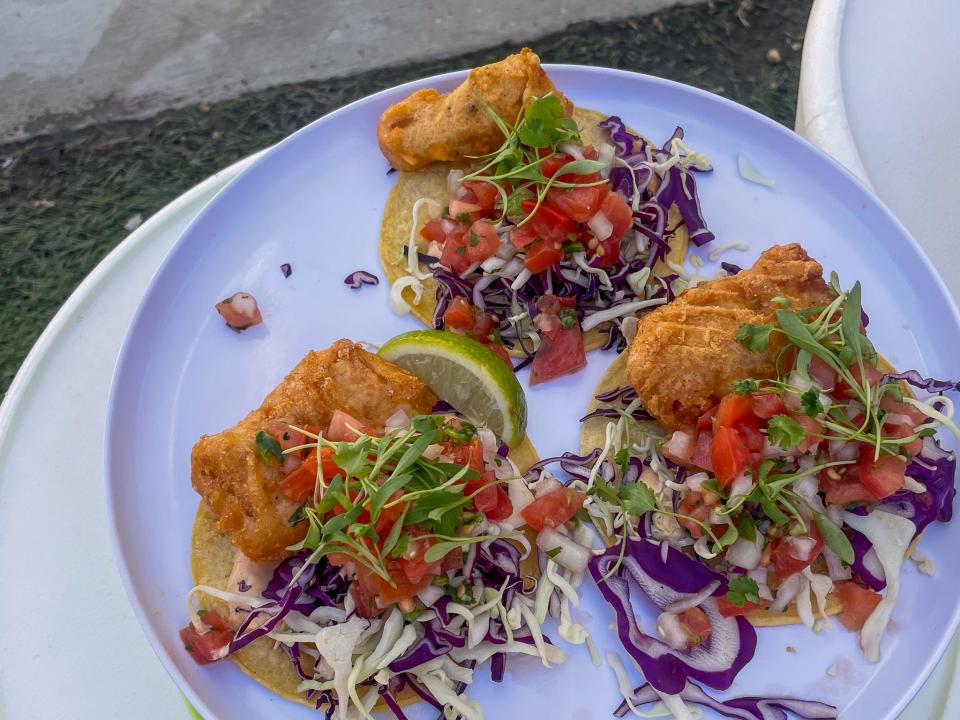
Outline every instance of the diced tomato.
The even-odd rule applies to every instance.
[[[202,622],[210,628],[207,632],[201,633],[191,624],[178,632],[186,650],[198,664],[207,664],[221,658],[221,650],[233,640],[235,634],[233,630],[229,628],[225,620],[216,611],[206,611],[202,617]]]
[[[883,432],[886,437],[906,438],[915,434],[915,428],[907,424],[900,424],[892,425],[886,422],[883,427]],[[901,451],[912,457],[920,453],[923,446],[923,440],[919,437],[907,443],[899,446]]]
[[[714,428],[713,422],[719,409],[719,405],[713,407],[713,408],[699,417],[697,424],[697,429],[703,431],[708,431],[712,432]]]
[[[548,178],[552,177],[565,165],[574,159],[571,155],[564,153],[555,153],[541,160],[540,165],[540,170],[544,176]]]
[[[479,203],[471,202],[467,202],[463,200],[451,200],[449,203],[449,215],[451,219],[461,223],[472,223],[480,219],[483,214],[482,208]]]
[[[592,263],[593,266],[602,268],[615,266],[620,261],[620,239],[612,235],[606,239],[601,241],[597,245]]]
[[[755,418],[752,399],[748,396],[734,394],[730,393],[721,399],[716,415],[716,423],[719,428],[735,428],[738,424]]]
[[[760,609],[763,605],[757,605],[746,601],[743,606],[738,606],[730,602],[725,595],[717,598],[719,612],[725,617],[745,616],[754,610]]]
[[[678,514],[682,516],[677,519],[680,525],[686,529],[694,539],[698,539],[702,534],[702,527],[691,519],[706,521],[710,514],[710,510],[703,501],[703,497],[702,493],[695,491],[689,491],[681,501],[678,507]]]
[[[507,348],[502,344],[490,341],[482,343],[503,361],[508,367],[513,368],[513,364]]]
[[[385,606],[379,605],[377,601],[379,590],[378,581],[383,582],[378,576],[362,564],[354,564],[354,578],[349,591],[354,600],[358,615],[367,619],[379,616],[384,612]],[[345,556],[344,562],[335,562],[335,553],[331,553],[327,559],[334,565],[342,566],[351,561]]]
[[[443,315],[444,328],[450,330],[465,330],[472,329],[474,324],[474,307],[464,298],[460,296],[456,296],[449,304]]]
[[[577,222],[585,223],[598,211],[607,191],[607,186],[593,186],[566,188],[553,187],[547,193],[546,202],[552,207]]]
[[[878,384],[884,373],[873,366],[868,362],[864,362],[864,373],[869,383],[872,387]],[[855,394],[850,386],[843,380],[838,378],[835,384],[835,394],[840,397],[852,398]],[[863,382],[859,365],[855,363],[849,368],[851,375],[861,386]]]
[[[774,542],[771,554],[775,578],[783,580],[809,566],[820,554],[823,548],[823,541],[813,523],[808,521],[809,538],[814,540],[814,544],[805,557],[798,557],[800,553],[801,543],[807,539],[803,536],[797,537],[788,537]]]
[[[599,152],[598,149],[592,146],[584,146],[582,150],[583,158],[591,160],[597,160],[599,156]]]
[[[465,487],[465,493],[473,496],[473,506],[490,520],[497,522],[507,519],[513,512],[513,506],[505,489],[496,481],[494,473],[490,471],[485,471],[480,479],[468,482]]]
[[[300,466],[286,476],[280,483],[280,489],[288,499],[298,503],[303,501],[313,493],[316,485],[318,465],[317,460],[317,452],[315,447]],[[343,472],[333,460],[333,448],[323,447],[321,451],[324,478],[327,483],[337,475],[343,476]]]
[[[431,583],[434,576],[428,572],[424,573],[419,581],[412,582],[408,579],[402,562],[396,559],[387,560],[386,566],[392,581],[388,582],[378,575],[373,575],[373,580],[376,586],[376,603],[378,607],[385,608],[395,604],[402,605],[411,601],[417,593]]]
[[[917,408],[904,402],[897,401],[889,395],[885,394],[880,402],[880,408],[887,413],[902,415],[909,417],[915,425],[920,425],[930,419]]]
[[[496,203],[500,196],[496,186],[490,182],[469,180],[462,183],[473,195],[485,214],[489,214],[493,213],[496,207]]]
[[[603,199],[599,209],[601,210],[614,227],[610,238],[620,239],[633,225],[633,218],[632,209],[618,192],[610,192]]]
[[[524,261],[526,269],[535,274],[546,270],[561,261],[564,255],[562,247],[559,243],[538,238],[528,247]]]
[[[443,228],[443,221],[440,219],[434,219],[427,222],[421,230],[420,234],[428,243],[432,242],[441,245],[445,242],[447,235]]]
[[[756,392],[749,396],[753,406],[753,413],[758,417],[762,419],[769,419],[779,414],[783,414],[787,413],[787,409],[780,396],[774,393],[766,392]]]
[[[802,453],[818,446],[824,439],[815,436],[823,434],[823,426],[818,422],[809,416],[799,415],[793,418],[804,428],[805,435],[799,444],[797,449]]]
[[[859,480],[860,475],[858,466],[845,467],[840,473],[840,478],[834,478],[830,476],[829,471],[821,472],[819,476],[821,480],[820,487],[825,494],[827,503],[845,506],[866,503],[875,503],[876,499],[873,495]]]
[[[835,370],[818,357],[814,356],[811,360],[808,368],[808,372],[811,377],[823,390],[830,391],[836,386],[837,374]]]
[[[467,466],[479,473],[483,471],[484,467],[483,460],[483,448],[481,440],[477,437],[472,437],[469,442],[451,442],[446,445],[445,451],[451,458],[454,463],[463,466]]]
[[[835,584],[835,590],[842,606],[842,610],[838,617],[839,622],[846,628],[854,633],[860,631],[867,620],[882,599],[881,595],[852,581]]]
[[[539,531],[546,527],[553,528],[559,527],[568,521],[582,508],[586,498],[585,494],[565,487],[544,494],[537,498],[520,512],[521,516],[534,530]]]
[[[695,466],[708,471],[713,471],[713,465],[711,448],[713,437],[711,432],[703,431],[698,434],[693,454],[693,462]]]
[[[358,432],[366,435],[375,436],[380,436],[381,433],[366,425],[347,413],[339,409],[334,411],[325,437],[329,440],[336,442],[344,441],[351,442],[357,440],[360,436]]]
[[[535,202],[528,200],[521,203],[523,211],[532,217],[523,225],[530,227],[539,238],[559,248],[569,240],[570,236],[576,234],[576,225],[572,219],[548,205],[542,203],[538,209]]]
[[[460,275],[467,271],[473,264],[469,259],[467,253],[467,247],[468,241],[466,235],[466,230],[462,233],[452,233],[447,235],[441,254],[441,264],[447,267],[455,274]]]
[[[394,525],[401,517],[402,517],[407,503],[399,503],[392,505],[391,503],[402,497],[402,491],[397,491],[391,495],[388,501],[381,510],[380,514],[374,524],[374,531],[383,539],[387,536]]]
[[[750,452],[739,433],[731,427],[719,427],[710,444],[710,455],[713,472],[721,488],[728,487],[733,481],[746,467],[750,457]]]
[[[764,434],[752,424],[742,423],[736,427],[737,432],[739,433],[749,451],[753,453],[760,452],[765,447],[766,435]]]
[[[708,617],[705,612],[698,607],[694,607],[679,613],[678,618],[680,625],[686,633],[689,647],[695,647],[702,644],[709,636],[711,632],[711,627]]]
[[[538,238],[536,233],[529,225],[512,229],[509,233],[509,237],[512,244],[518,249],[522,249],[534,242]]]
[[[541,321],[541,316],[550,322],[538,322],[538,326],[541,330],[541,343],[532,363],[530,379],[530,385],[542,383],[564,375],[576,372],[586,366],[586,358],[581,327],[576,315],[576,298],[545,295],[537,303],[539,314],[536,320]],[[548,325],[551,329],[543,330]],[[564,328],[564,323],[570,326]]]
[[[860,472],[860,482],[868,489],[875,499],[880,500],[893,494],[904,486],[906,462],[902,457],[883,453],[875,460],[873,447],[862,443],[858,465]]]
[[[435,542],[432,538],[415,538],[410,540],[406,552],[398,560],[406,581],[412,584],[420,583],[426,575],[436,576],[440,571],[441,561],[427,562],[424,555]]]
[[[499,250],[500,244],[499,237],[493,224],[484,220],[478,220],[472,224],[466,235],[466,251],[467,259],[472,263],[482,262],[493,255]]]

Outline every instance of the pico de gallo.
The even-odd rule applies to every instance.
[[[795,312],[783,298],[774,324],[741,326],[738,339],[752,351],[766,351],[772,335],[781,335],[785,343],[777,358],[777,378],[742,379],[694,425],[664,436],[647,422],[635,393],[628,386],[602,396],[615,411],[593,481],[582,488],[589,494],[584,508],[608,536],[639,522],[650,539],[665,542],[720,574],[728,590],[716,600],[722,617],[734,617],[760,611],[792,614],[810,628],[828,624],[828,609],[846,628],[860,633],[861,645],[868,660],[878,660],[880,640],[897,597],[900,568],[910,545],[930,522],[951,519],[956,457],[940,447],[933,435],[943,426],[960,436],[952,417],[952,403],[941,394],[954,383],[924,379],[914,371],[901,374],[886,371],[864,328],[859,283],[843,293],[834,274],[830,285],[836,296],[831,305]],[[676,648],[696,647],[709,635],[700,615],[665,612],[657,626],[664,641]],[[915,399],[905,383],[941,393],[924,400]]]
[[[616,116],[599,123],[609,138],[597,146],[584,145],[575,121],[565,116],[562,103],[552,94],[531,100],[512,126],[478,98],[504,133],[504,144],[496,151],[480,158],[468,172],[458,167],[449,171],[445,205],[423,197],[413,206],[414,225],[405,251],[408,274],[395,281],[395,289],[409,287],[432,275],[438,282],[434,327],[471,335],[507,358],[507,353],[523,359],[518,368],[532,363],[531,384],[543,383],[584,368],[586,333],[606,332],[602,346],[624,348],[623,321],[671,299],[684,283],[665,260],[683,230],[699,245],[713,239],[702,220],[692,172],[711,169],[706,157],[684,146],[680,128],[662,149],[629,132]],[[409,310],[400,293],[391,296]],[[589,347],[598,345],[596,337],[590,337]]]
[[[368,716],[376,698],[399,711],[397,695],[410,686],[442,708],[449,706],[467,718],[483,718],[479,707],[463,695],[474,665],[496,655],[493,673],[501,681],[506,657],[517,654],[536,655],[546,665],[563,661],[565,654],[542,635],[524,559],[535,552],[519,527],[557,528],[579,509],[585,496],[569,497],[564,489],[534,498],[517,467],[492,432],[452,414],[409,416],[399,410],[382,429],[367,427],[343,411],[335,411],[327,428],[305,428],[274,421],[250,439],[261,463],[281,464],[286,475],[279,489],[297,508],[288,521],[305,527],[304,540],[288,548],[289,557],[279,563],[254,563],[238,552],[226,589],[200,585],[190,592],[190,624],[180,632],[185,648],[200,665],[220,660],[267,636],[288,655],[301,679],[298,689],[304,699],[341,717]]]

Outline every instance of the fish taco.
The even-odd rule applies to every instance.
[[[944,424],[942,399],[917,400],[907,381],[934,392],[953,387],[911,372],[900,374],[875,351],[866,334],[866,315],[861,314],[859,283],[844,293],[835,275],[825,283],[821,266],[795,244],[765,250],[754,266],[725,279],[705,281],[641,319],[627,351],[618,356],[600,380],[582,423],[581,453],[601,453],[610,460],[611,483],[635,483],[648,503],[645,521],[650,538],[665,541],[725,576],[731,589],[719,604],[724,616],[744,616],[757,627],[803,623],[818,628],[835,615],[846,628],[861,632],[861,645],[869,658],[878,658],[880,638],[895,598],[899,567],[929,523],[951,519],[956,458],[940,448],[932,434]]]
[[[496,655],[492,672],[502,677],[505,660],[517,654],[536,655],[547,665],[564,660],[564,653],[544,638],[524,594],[537,570],[535,551],[522,532],[507,487],[538,459],[522,428],[510,449],[486,427],[470,421],[443,403],[426,383],[397,365],[344,339],[323,350],[310,352],[264,400],[260,406],[226,431],[200,438],[192,453],[192,484],[202,498],[194,522],[191,549],[192,590],[188,601],[191,622],[180,633],[186,649],[201,665],[228,657],[259,683],[283,697],[327,711],[327,717],[368,717],[374,707],[398,712],[402,705],[421,700],[460,711],[464,717],[482,717],[478,706],[463,693],[476,667]]]
[[[687,147],[679,127],[662,147],[627,128],[619,117],[575,106],[550,80],[533,52],[526,48],[500,62],[474,69],[460,86],[445,95],[425,88],[385,110],[377,130],[381,149],[398,173],[384,210],[380,241],[381,262],[391,286],[391,304],[397,313],[411,312],[428,326],[456,331],[485,343],[509,363],[510,356],[532,364],[531,385],[583,369],[587,350],[624,345],[622,327],[636,316],[671,299],[684,283],[676,274],[691,241],[699,246],[713,239],[702,217],[694,174],[711,170],[707,157]]]

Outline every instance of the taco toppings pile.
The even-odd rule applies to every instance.
[[[622,328],[639,314],[669,301],[687,283],[677,275],[690,238],[699,246],[713,239],[701,215],[694,173],[712,170],[707,157],[685,146],[681,128],[661,147],[631,132],[619,118],[576,108],[548,81],[532,51],[526,50],[503,61],[473,71],[467,81],[445,97],[424,90],[385,111],[378,132],[383,152],[401,171],[384,213],[380,256],[392,285],[391,302],[399,313],[412,311],[429,325],[468,335],[496,350],[509,363],[508,354],[532,365],[531,384],[542,383],[584,368],[587,349],[625,346]],[[527,83],[500,83],[514,92],[513,101],[487,91],[492,77],[528,77]],[[472,143],[454,124],[467,121],[479,136]]]

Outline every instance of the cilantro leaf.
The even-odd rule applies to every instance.
[[[564,107],[557,96],[549,94],[528,104],[523,121],[518,129],[518,136],[521,143],[530,147],[539,148],[551,147],[561,142],[577,137],[576,125],[571,126],[564,116]]]
[[[789,415],[779,414],[771,418],[768,422],[767,432],[770,442],[785,450],[793,448],[800,444],[806,434],[805,428]]]
[[[556,558],[562,551],[562,547],[556,547],[546,551],[546,554],[551,558]]]
[[[729,580],[728,585],[727,599],[732,605],[742,608],[748,602],[755,605],[760,605],[759,588],[756,582],[752,579],[745,577],[738,577]]]
[[[732,386],[733,392],[738,395],[747,395],[751,393],[759,391],[759,385],[757,381],[752,379],[745,379],[732,382]]]
[[[741,325],[735,338],[742,343],[750,350],[754,352],[762,352],[768,349],[769,343],[769,336],[773,330],[773,326],[769,324],[756,324],[746,323]]]
[[[643,482],[627,483],[621,488],[619,493],[621,505],[626,513],[630,515],[639,516],[656,509],[656,500],[653,490]]]
[[[820,401],[819,392],[816,388],[811,387],[802,394],[800,398],[801,402],[801,410],[803,414],[812,418],[825,411]]]
[[[280,446],[273,436],[262,430],[256,433],[255,440],[255,444],[257,452],[265,461],[270,462],[272,461],[283,462],[283,454]]]

